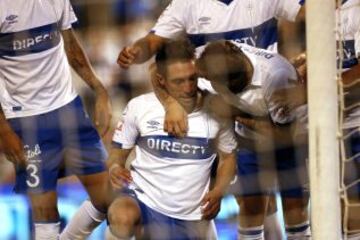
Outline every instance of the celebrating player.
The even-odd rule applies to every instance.
[[[71,27],[76,18],[68,0],[47,1],[35,0],[6,0],[0,2],[0,77],[1,81],[0,142],[7,159],[14,164],[16,171],[15,192],[26,193],[30,199],[35,230],[35,239],[58,239],[60,227],[56,188],[58,178],[70,174],[76,174],[90,195],[90,200],[84,203],[85,210],[81,221],[77,223],[80,229],[104,219],[107,208],[107,173],[103,162],[107,155],[99,135],[83,108],[81,101],[73,87],[69,63],[74,69],[92,89],[96,94],[95,115],[95,124],[101,136],[108,132],[111,108],[107,92],[93,71]],[[64,239],[76,239],[75,236],[69,236]]]
[[[197,66],[201,75],[210,80],[213,87],[233,109],[229,112],[240,124],[236,130],[240,139],[238,153],[238,188],[235,195],[242,211],[240,211],[240,239],[263,239],[263,227],[267,201],[267,195],[272,192],[276,181],[283,200],[285,222],[287,226],[287,239],[305,239],[310,236],[310,229],[308,219],[307,205],[308,193],[304,187],[307,182],[305,156],[298,157],[294,147],[293,138],[294,132],[297,128],[297,109],[306,103],[304,87],[300,84],[296,70],[286,59],[275,53],[230,41],[217,41],[207,45],[197,62]],[[211,104],[216,108],[215,103],[224,115],[228,113],[224,111],[224,103],[219,99]]]
[[[140,96],[130,101],[124,112],[124,119],[119,124],[113,138],[115,147],[110,152],[110,171],[112,184],[116,187],[125,187],[109,208],[109,220],[112,233],[122,238],[127,238],[135,233],[139,233],[143,226],[144,239],[215,239],[208,235],[212,226],[210,220],[216,216],[220,207],[220,201],[235,172],[235,153],[236,143],[233,133],[232,122],[227,119],[221,119],[209,112],[209,102],[212,96],[197,89],[197,77],[194,61],[194,48],[186,41],[172,41],[164,45],[156,56],[156,63],[161,77],[160,81],[169,94],[180,102],[189,115],[189,132],[181,139],[164,132],[163,125],[165,114],[160,102],[153,93]],[[217,173],[217,178],[213,187],[209,190],[211,167],[217,153],[220,157],[220,163]],[[136,158],[131,164],[130,171],[125,168],[125,162],[131,151],[136,145]]]

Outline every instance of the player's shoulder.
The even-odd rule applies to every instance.
[[[345,0],[344,2],[343,0],[342,6],[345,7],[360,7],[360,0]]]
[[[149,92],[151,93],[146,93],[133,98],[130,100],[128,105],[145,108],[150,106],[154,104],[157,104],[159,101],[156,96],[154,92]]]

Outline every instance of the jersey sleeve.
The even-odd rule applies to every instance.
[[[236,148],[237,146],[237,142],[235,138],[234,132],[233,123],[232,121],[224,121],[218,135],[217,148],[221,151],[225,153],[229,153],[233,152]]]
[[[185,30],[185,16],[188,14],[186,9],[188,8],[188,1],[180,0],[173,0],[166,8],[158,19],[155,25],[152,29],[151,32],[161,37],[172,39],[179,37]]]
[[[60,25],[62,30],[65,30],[70,29],[72,24],[76,22],[77,22],[77,18],[75,14],[72,6],[69,0],[64,0],[62,12],[60,20]]]
[[[124,149],[130,149],[135,145],[137,137],[138,137],[139,133],[136,123],[136,105],[134,101],[130,101],[123,112],[123,119],[118,122],[117,127],[114,132],[113,138],[112,141],[114,146]]]
[[[279,69],[277,72],[272,74],[270,79],[263,85],[265,102],[266,102],[270,116],[273,122],[277,124],[287,124],[293,122],[296,118],[296,111],[295,106],[292,102],[291,90],[295,89],[298,83],[296,79],[291,79],[291,73],[286,69]]]
[[[275,13],[276,17],[280,19],[284,19],[290,21],[295,21],[296,17],[298,14],[302,5],[305,2],[302,0],[277,0],[277,5]]]

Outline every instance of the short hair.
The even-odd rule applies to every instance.
[[[178,39],[180,40],[173,40],[165,43],[159,50],[156,55],[155,60],[158,72],[160,74],[165,77],[166,77],[167,73],[167,66],[172,63],[177,62],[181,62],[190,61],[194,59],[195,57],[195,48],[188,40],[182,39]]]
[[[223,40],[219,40],[210,43],[207,45],[197,61],[197,67],[202,71],[206,73],[211,76],[215,69],[216,71],[216,66],[222,64],[226,70],[223,76],[216,76],[221,78],[225,81],[227,86],[231,92],[235,93],[235,94],[242,91],[246,85],[246,81],[244,81],[247,75],[244,62],[237,62],[237,66],[232,66],[233,64],[228,58],[233,54],[237,54],[243,51],[238,47],[229,41]]]

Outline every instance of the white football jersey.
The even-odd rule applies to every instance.
[[[342,6],[336,10],[337,16],[340,17],[340,27],[341,31],[337,35],[337,40],[342,39],[343,53],[343,58],[342,65],[343,69],[348,70],[353,67],[357,66],[360,62],[358,60],[360,56],[360,0],[347,0],[342,2]],[[360,108],[356,107],[351,111],[347,113],[345,121],[345,128],[351,128],[360,126]]]
[[[1,94],[0,99],[1,105],[7,118],[24,117],[45,113],[58,108],[72,101],[77,95],[73,86],[70,69],[64,49],[64,45],[60,31],[71,28],[71,24],[77,21],[71,6],[69,0],[2,0],[0,3],[0,68]]]
[[[164,11],[151,31],[159,36],[172,39],[185,34],[196,47],[204,46],[207,42],[221,39],[232,40],[261,48],[277,51],[277,25],[278,19],[285,19],[290,21],[294,21],[298,13],[301,6],[300,1],[296,0],[199,0],[173,0]]]
[[[253,67],[253,76],[249,85],[244,90],[237,94],[231,93],[229,89],[221,85],[217,86],[213,81],[213,87],[228,103],[241,110],[253,116],[261,118],[270,116],[274,123],[285,124],[295,121],[297,116],[296,109],[291,101],[291,96],[284,94],[278,90],[287,90],[292,88],[298,84],[298,76],[295,69],[285,58],[278,54],[271,51],[252,47],[246,44],[242,44],[232,41],[249,59]],[[248,137],[252,137],[255,133],[246,127],[237,126],[237,131],[241,136]]]
[[[200,202],[209,189],[210,171],[218,149],[229,154],[236,148],[236,143],[230,123],[217,120],[207,112],[207,95],[205,98],[204,107],[188,115],[188,124],[189,128],[187,136],[183,138],[176,138],[167,134],[163,129],[163,125],[165,113],[161,104],[154,94],[150,93],[131,99],[123,113],[123,121],[119,122],[113,137],[113,142],[128,150],[136,145],[136,158],[131,164],[131,174],[133,178],[133,185],[139,199],[151,208],[167,216],[187,220],[201,220]]]
[[[164,11],[151,31],[159,36],[172,39],[184,35],[196,46],[196,52],[199,56],[207,42],[221,39],[232,40],[241,43],[245,43],[260,48],[271,50],[277,52],[277,46],[278,36],[277,27],[279,19],[294,21],[301,7],[302,1],[296,0],[195,0],[173,0]],[[208,80],[200,78],[198,84],[199,88],[215,93]]]
[[[343,68],[346,69],[358,64],[358,60],[356,59],[360,57],[360,0],[347,0],[342,3],[341,8],[336,10],[337,15],[340,19],[340,26],[341,30],[336,35],[338,40],[342,39],[343,53]]]

